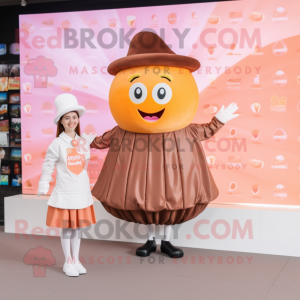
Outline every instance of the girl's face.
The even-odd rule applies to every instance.
[[[69,132],[75,131],[76,128],[79,122],[79,120],[78,116],[76,112],[70,112],[66,114],[62,117],[61,123],[66,131]]]

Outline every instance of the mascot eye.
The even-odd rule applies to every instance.
[[[162,105],[167,103],[171,100],[172,96],[172,90],[170,86],[164,83],[159,83],[153,88],[152,92],[152,96],[155,102]]]
[[[138,83],[133,84],[130,89],[129,92],[129,96],[132,102],[136,104],[140,104],[140,103],[144,102],[147,96],[147,89],[143,83],[137,82]]]

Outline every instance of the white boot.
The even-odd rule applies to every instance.
[[[69,262],[69,264],[65,263],[63,267],[63,269],[64,273],[68,276],[73,277],[79,276],[79,273],[77,269],[74,264],[70,264]]]
[[[87,272],[86,270],[80,262],[78,263],[73,264],[78,272],[79,272],[80,275],[88,273]]]

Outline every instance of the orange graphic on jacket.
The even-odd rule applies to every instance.
[[[85,155],[83,154],[79,154],[76,149],[77,148],[69,148],[66,150],[68,154],[67,157],[67,167],[69,171],[77,175],[78,175],[83,171],[85,164]]]

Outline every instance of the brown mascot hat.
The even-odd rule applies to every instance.
[[[121,58],[114,61],[108,66],[108,73],[114,76],[120,71],[127,68],[145,66],[165,66],[183,68],[187,69],[191,72],[193,72],[200,68],[200,62],[196,59],[186,56],[178,55],[171,50],[167,45],[157,34],[152,32],[143,31],[136,34],[131,41],[128,52],[126,57]]]

